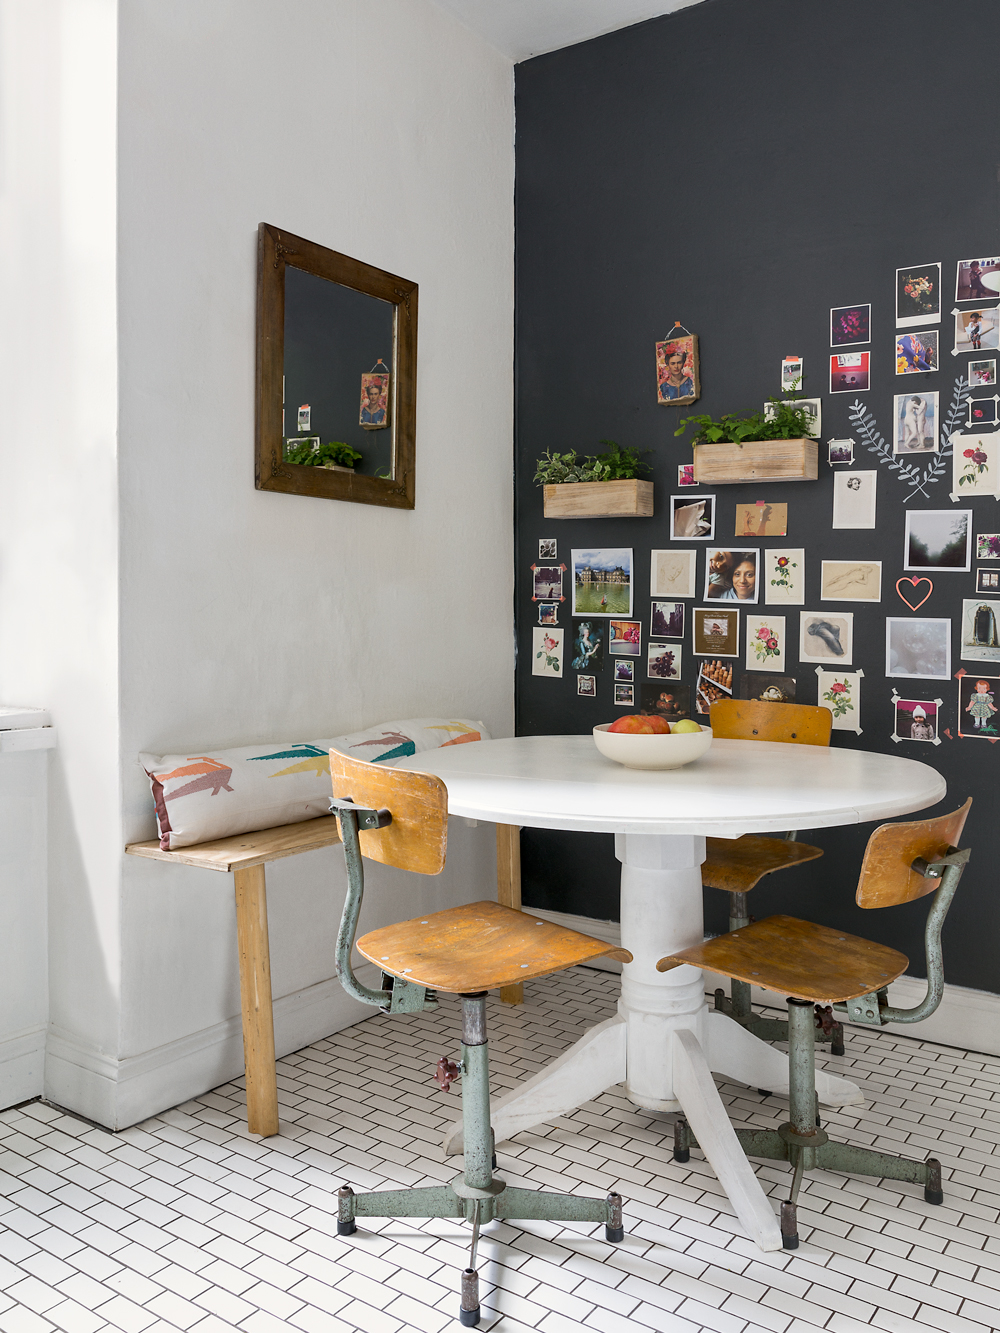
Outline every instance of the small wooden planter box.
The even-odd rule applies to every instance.
[[[621,517],[644,517],[653,515],[653,483],[645,480],[631,479],[599,482],[567,483],[543,486],[544,517],[554,519]]]
[[[701,444],[694,447],[694,475],[696,482],[712,485],[754,481],[759,482],[816,480],[818,476],[818,442],[811,439],[790,439],[739,444],[733,443]]]

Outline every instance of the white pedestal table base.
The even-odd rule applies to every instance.
[[[750,1237],[764,1250],[781,1249],[779,1223],[738,1141],[710,1071],[778,1093],[788,1093],[788,1057],[707,1005],[701,970],[687,965],[659,974],[654,965],[663,956],[701,942],[704,937],[701,866],[705,858],[705,838],[694,836],[617,834],[616,854],[621,863],[621,944],[633,954],[633,962],[624,966],[618,1015],[595,1026],[548,1067],[493,1103],[491,1119],[497,1142],[568,1113],[622,1082],[629,1100],[646,1110],[683,1112]],[[862,1104],[864,1096],[851,1082],[817,1071],[817,1090],[822,1103],[833,1106]],[[461,1151],[461,1122],[446,1131],[445,1152]]]

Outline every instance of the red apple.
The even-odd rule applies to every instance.
[[[610,732],[634,734],[670,734],[671,729],[669,724],[665,719],[654,716],[627,715],[617,719],[608,729]]]

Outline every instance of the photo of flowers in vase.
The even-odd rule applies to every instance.
[[[870,325],[871,304],[863,304],[844,307],[831,308],[830,317],[831,332],[830,337],[831,346],[841,346],[871,342]]]
[[[896,327],[912,327],[920,324],[939,323],[941,316],[941,265],[940,262],[896,269]]]
[[[969,383],[972,388],[992,386],[996,384],[996,360],[970,360],[969,365]]]
[[[976,540],[977,544],[977,560],[1000,560],[1000,534],[977,534]]]

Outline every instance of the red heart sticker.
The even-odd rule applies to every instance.
[[[928,578],[902,577],[896,581],[896,589],[898,594],[904,602],[911,610],[915,611],[927,601],[933,591],[933,582]],[[900,587],[903,583],[910,584],[915,591],[921,584],[927,584],[927,590],[923,597],[914,604]]]

